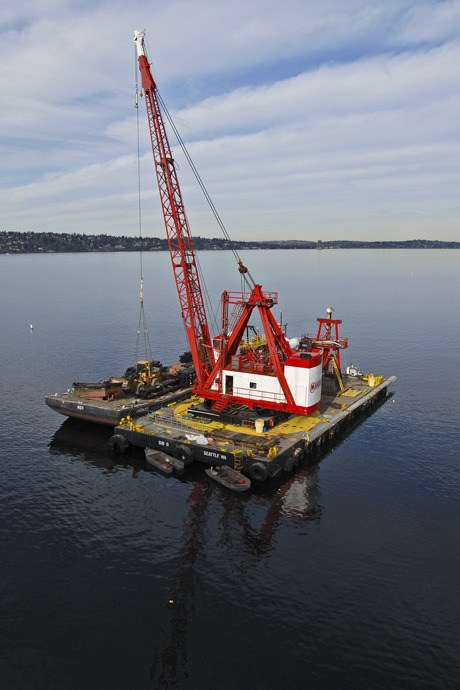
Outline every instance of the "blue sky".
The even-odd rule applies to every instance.
[[[137,235],[137,132],[134,105],[135,57],[132,36],[135,28],[146,29],[149,55],[161,94],[233,239],[460,239],[460,1],[387,0],[383,2],[328,0],[244,0],[121,1],[23,0],[0,10],[1,53],[0,94],[0,229]],[[145,109],[140,110],[143,234],[164,235],[148,138]],[[219,236],[219,230],[171,135],[192,233],[204,236]]]

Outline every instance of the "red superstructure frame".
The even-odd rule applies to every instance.
[[[272,314],[271,309],[278,301],[278,293],[270,292],[264,292],[261,285],[256,284],[250,294],[224,292],[222,298],[222,317],[223,324],[228,323],[228,305],[232,304],[241,307],[241,313],[234,327],[228,335],[224,329],[219,339],[220,349],[219,355],[202,389],[197,385],[196,392],[207,398],[221,402],[215,406],[222,409],[222,371],[227,368],[231,358],[235,356],[243,337],[250,318],[255,308],[258,310],[266,340],[269,354],[270,371],[260,373],[272,373],[277,377],[286,399],[286,404],[275,403],[267,401],[250,399],[239,396],[225,395],[225,405],[231,403],[242,403],[252,407],[256,405],[268,408],[278,407],[291,411],[297,410],[292,394],[285,377],[282,364],[283,360],[292,355],[292,351],[279,325]],[[215,381],[217,385],[216,390],[209,390]],[[257,357],[253,352],[253,361],[257,366]]]

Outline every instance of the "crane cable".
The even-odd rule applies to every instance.
[[[210,317],[210,322],[215,332],[218,332],[218,323],[217,312],[211,300],[204,275],[200,263],[199,258],[195,253],[195,257],[201,286],[204,294],[203,294],[207,309],[207,312]],[[143,95],[142,90],[138,92],[138,61],[136,49],[134,51],[134,69],[135,75],[134,79],[136,84],[136,108],[138,108],[138,95],[142,97]],[[139,149],[139,123],[138,125],[138,151]],[[186,217],[187,217],[185,209],[182,209]],[[157,88],[156,90],[157,95],[160,96]],[[170,119],[169,112],[168,114],[168,120]],[[150,65],[152,70],[154,65]],[[139,120],[138,110],[137,112],[137,116]],[[163,103],[163,106],[167,112],[166,108]],[[138,160],[139,158],[139,152],[138,154]]]
[[[222,220],[192,159],[180,134],[177,129],[171,116],[157,88],[156,92],[159,102],[178,141],[194,175],[216,220],[226,240],[232,243],[230,236]],[[238,269],[244,280],[247,284],[250,290],[254,287],[255,283],[249,271],[244,265],[240,257],[235,249],[231,247],[230,248],[237,262]]]
[[[231,238],[215,206],[178,130],[160,94],[157,86],[155,86],[155,92],[162,110],[166,117],[172,129],[188,163],[222,232],[226,240],[232,244]],[[200,263],[197,255],[195,254],[199,276],[208,310],[211,315],[211,320],[216,333],[218,329],[217,325],[218,321],[216,311],[210,297]],[[251,292],[255,282],[251,274],[234,248],[230,247],[237,263],[241,279],[241,292],[244,293],[243,286],[244,282]],[[135,58],[134,62],[136,89],[136,110],[138,107],[138,84],[137,80],[138,70],[138,60],[135,50]],[[139,124],[138,125],[138,152],[139,150]],[[137,118],[139,122],[138,109],[137,111]],[[143,95],[141,90],[139,96]]]
[[[232,241],[218,212],[191,157],[179,132],[157,88],[156,92],[162,111],[165,115],[197,181],[225,238],[231,243]],[[219,331],[218,322],[217,310],[211,300],[205,279],[198,256],[195,251],[195,256],[205,301],[207,305],[207,311],[211,316],[210,320],[215,333]],[[236,250],[230,247],[237,263],[241,279],[241,293],[245,292],[243,285],[245,282],[250,292],[255,283],[251,275],[248,270],[244,265]],[[185,216],[186,212],[184,208]]]

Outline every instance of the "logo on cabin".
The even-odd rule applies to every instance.
[[[312,382],[310,385],[310,392],[312,393],[319,388],[320,388],[321,384],[321,380],[320,380],[316,382]]]

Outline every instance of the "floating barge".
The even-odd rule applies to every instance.
[[[189,465],[194,461],[200,461],[210,465],[227,465],[259,482],[278,475],[283,471],[288,472],[294,471],[302,460],[312,460],[319,449],[335,443],[349,428],[353,422],[371,412],[372,408],[387,398],[389,386],[397,379],[394,375],[386,379],[343,375],[345,391],[332,395],[322,394],[320,408],[310,415],[291,415],[274,426],[261,428],[260,422],[248,427],[193,416],[189,410],[201,401],[195,396],[149,413],[136,419],[123,419],[108,443],[115,452],[124,453],[132,446],[161,450]]]
[[[135,396],[125,396],[114,400],[94,399],[83,397],[73,388],[64,393],[55,393],[45,397],[46,404],[55,411],[66,416],[113,427],[117,426],[124,417],[135,418],[162,407],[189,397],[191,393],[191,386],[156,397],[152,399],[141,399]]]
[[[153,452],[148,457],[162,469],[170,469],[164,458],[168,456],[187,466],[196,460],[221,468],[230,468],[259,482],[294,470],[304,458],[312,459],[318,449],[334,442],[335,437],[385,398],[395,377],[364,376],[351,365],[343,375],[341,369],[341,350],[348,348],[348,339],[339,335],[340,319],[333,318],[334,307],[326,307],[326,317],[319,317],[316,334],[287,337],[286,326],[276,320],[273,309],[278,303],[278,292],[265,290],[255,280],[237,253],[233,251],[241,281],[241,291],[222,291],[218,334],[211,337],[199,271],[175,165],[162,114],[156,85],[145,50],[144,32],[136,31],[134,36],[137,52],[161,205],[179,303],[194,370],[193,395],[176,395],[166,381],[170,398],[149,397],[157,392],[150,361],[137,362],[148,369],[135,371],[136,377],[128,382],[131,394],[142,398],[131,402],[115,401],[112,388],[80,383],[80,389],[87,394],[88,403],[61,395],[47,398],[47,403],[61,413],[105,423],[109,415],[118,422],[109,444],[115,452],[122,453],[134,445]],[[103,404],[105,412],[99,415],[90,399],[96,395],[112,398]],[[227,233],[211,201],[211,206],[227,239]],[[249,322],[253,316],[257,317],[261,330]],[[208,201],[210,197],[197,177]]]

